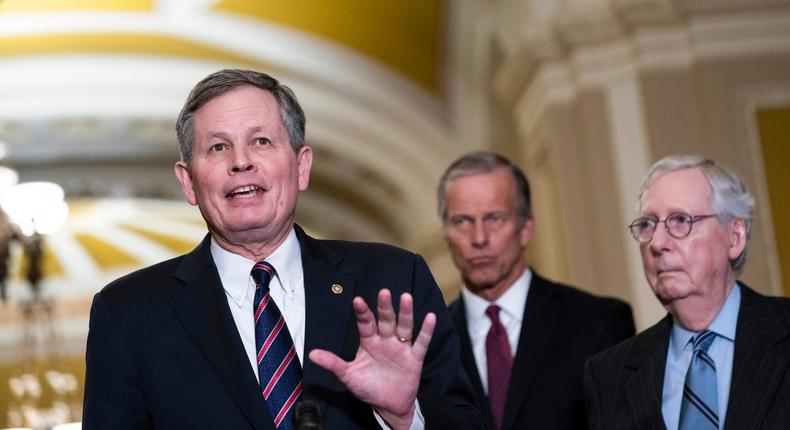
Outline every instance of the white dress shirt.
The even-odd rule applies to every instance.
[[[303,271],[300,248],[294,230],[291,231],[283,242],[266,260],[275,267],[276,275],[269,284],[270,296],[284,317],[302,367],[305,359],[304,352],[305,317],[305,296]],[[258,374],[253,305],[256,286],[250,273],[256,262],[230,252],[219,246],[212,238],[211,245],[211,252],[226,294],[230,309],[252,368],[257,378]]]
[[[485,313],[488,306],[495,304],[500,307],[499,318],[507,333],[512,355],[515,357],[522,325],[526,301],[533,273],[527,268],[517,280],[495,302],[490,302],[473,293],[464,286],[461,291],[464,302],[467,325],[473,353],[483,389],[487,393],[488,388],[487,369],[487,357],[485,344],[487,335],[491,325],[491,320]]]
[[[265,260],[275,268],[276,275],[271,281],[269,286],[271,298],[282,313],[291,336],[300,364],[304,367],[305,354],[304,349],[305,325],[305,287],[300,245],[294,230],[292,228],[285,240]],[[212,236],[210,250],[226,295],[227,301],[250,363],[257,379],[259,378],[256,349],[253,304],[256,286],[250,272],[257,262],[230,252],[219,246]],[[411,430],[423,430],[424,420],[417,401],[416,408]],[[374,409],[374,416],[383,428],[389,428]]]

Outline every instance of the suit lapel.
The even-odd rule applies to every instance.
[[[342,357],[344,341],[353,312],[352,303],[354,295],[355,279],[353,275],[337,270],[342,258],[305,234],[300,227],[294,226],[300,243],[304,277],[306,314],[304,357],[315,348],[327,350]],[[332,373],[318,366],[306,357],[303,364],[304,386],[304,397],[316,402],[324,415],[328,398],[327,394],[337,390],[338,380]]]
[[[184,286],[169,298],[170,305],[226,389],[230,396],[253,427],[257,429],[274,429],[266,404],[259,392],[259,386],[246,354],[228,306],[220,280],[210,252],[210,240],[208,234],[201,244],[184,258],[174,277],[184,282]]]
[[[624,361],[625,370],[633,373],[630,379],[624,386],[626,405],[633,424],[640,429],[664,429],[665,425],[661,408],[664,376],[666,364],[666,359],[672,322],[672,316],[668,315],[663,319],[637,338]]]
[[[532,278],[525,307],[519,340],[514,361],[503,420],[502,429],[512,428],[517,412],[521,408],[539,365],[553,336],[557,321],[561,314],[558,308],[560,304],[554,300],[556,292],[552,290],[547,281],[539,276],[533,271]]]
[[[480,376],[474,356],[470,340],[463,298],[461,295],[458,300],[455,310],[452,314],[453,321],[459,335],[461,346],[461,358],[462,364],[466,371],[477,397],[480,402],[479,406],[487,422],[493,423],[493,419],[487,397],[483,388]]]
[[[788,324],[788,315],[781,315],[776,307],[772,307],[769,300],[741,284],[741,305],[738,317],[730,395],[725,422],[725,429],[748,428],[759,428],[782,375],[790,365],[789,360],[778,347],[777,343],[790,335]]]

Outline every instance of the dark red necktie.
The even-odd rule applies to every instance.
[[[490,305],[485,312],[491,321],[491,327],[486,338],[486,345],[488,380],[488,394],[490,406],[496,429],[501,428],[505,407],[507,393],[510,379],[513,361],[507,333],[499,318],[500,307],[496,305]]]

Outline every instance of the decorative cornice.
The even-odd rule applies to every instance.
[[[786,7],[790,6],[790,1],[786,0],[707,0],[703,1],[699,0],[673,0],[673,2],[680,11],[689,14],[702,14],[745,11],[749,10],[754,11],[761,10],[765,10],[778,7]]]
[[[567,94],[569,84],[572,91],[580,85],[599,85],[609,81],[604,77],[626,69],[637,72],[648,69],[688,67],[699,59],[745,54],[751,52],[785,51],[790,48],[790,0],[589,0],[585,1],[571,0],[558,5],[533,2],[533,9],[526,12],[521,8],[512,11],[523,14],[523,30],[518,31],[518,40],[499,41],[503,50],[500,63],[493,70],[493,86],[495,94],[502,103],[523,112],[525,105],[534,106],[527,111],[537,112],[536,106],[548,100],[542,96],[557,91],[557,87],[540,89],[533,87],[548,84],[558,84],[557,80],[547,80],[543,68],[557,69],[559,63],[570,70],[569,79],[562,82],[560,93]],[[616,51],[616,61],[606,60]],[[546,10],[534,10],[540,6]],[[531,99],[537,95],[540,100]]]
[[[566,5],[562,14],[557,17],[555,24],[560,38],[573,47],[577,47],[606,42],[618,38],[623,37],[626,33],[626,26],[617,13],[608,2],[599,1],[595,2],[581,2],[575,7],[573,2]]]
[[[674,21],[679,18],[679,11],[675,4],[675,0],[614,0],[613,3],[619,17],[629,26],[635,26],[647,24],[659,24]]]

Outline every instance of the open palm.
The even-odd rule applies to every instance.
[[[353,361],[347,362],[331,352],[318,349],[309,352],[309,358],[317,364],[333,372],[359,400],[371,405],[393,429],[408,428],[412,421],[423,362],[436,324],[436,317],[432,312],[426,316],[419,333],[412,344],[413,322],[413,299],[409,293],[401,294],[399,314],[396,319],[389,290],[384,289],[378,293],[378,322],[362,298],[357,297],[352,301],[360,334],[360,346]]]

